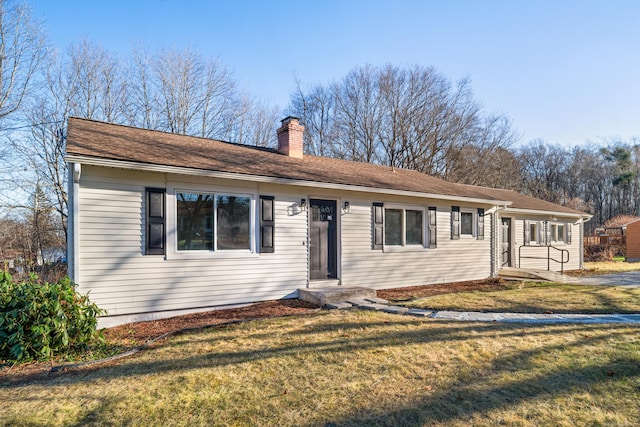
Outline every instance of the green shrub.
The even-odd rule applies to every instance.
[[[88,296],[79,294],[76,290],[76,286],[67,276],[55,283],[38,283],[38,277],[33,275],[27,280],[16,284],[9,273],[0,271],[0,359],[11,361],[42,360],[86,349],[94,340],[101,340],[102,336],[96,329],[98,316],[103,313],[95,304],[90,302]]]

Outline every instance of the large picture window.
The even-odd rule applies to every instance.
[[[390,246],[399,246],[424,245],[424,224],[423,220],[425,211],[421,210],[394,208],[387,208],[385,211],[385,245]]]
[[[251,249],[251,231],[250,222],[251,200],[250,196],[232,195],[217,195],[205,193],[176,192],[177,220],[177,251],[205,251]]]

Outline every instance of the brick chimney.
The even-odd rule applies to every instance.
[[[278,143],[278,152],[290,157],[301,158],[303,157],[303,142],[304,126],[299,123],[299,118],[291,116],[289,116],[281,121],[282,125],[277,131]]]

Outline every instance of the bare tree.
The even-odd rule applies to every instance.
[[[153,71],[151,68],[152,58],[143,48],[135,48],[133,52],[128,74],[130,82],[127,115],[127,121],[129,125],[136,126],[148,129],[160,129],[161,113],[156,107],[159,103],[155,86]]]
[[[23,123],[19,122],[21,110],[27,98],[37,89],[35,77],[41,63],[46,56],[47,50],[46,40],[40,24],[32,19],[31,10],[27,5],[18,1],[5,0],[0,2],[0,131],[4,134],[0,141],[0,172],[0,207],[12,203],[13,195],[13,178],[17,164],[10,137],[10,133],[15,127],[22,128]]]
[[[292,95],[289,110],[291,115],[301,118],[305,125],[304,144],[305,153],[321,156],[330,156],[334,155],[334,144],[337,140],[336,133],[336,122],[335,111],[336,105],[334,93],[330,88],[320,85],[314,87],[306,94],[302,89],[299,81],[296,82],[297,87],[296,92]]]
[[[102,46],[93,44],[86,40],[82,40],[78,43],[73,44],[68,51],[68,64],[65,63],[66,77],[65,87],[72,95],[69,99],[71,103],[70,113],[80,117],[111,122],[117,122],[123,120],[127,103],[125,79],[120,64],[121,60],[115,55],[105,50]]]
[[[368,66],[355,68],[340,81],[326,86],[319,85],[306,92],[301,91],[300,84],[288,107],[292,114],[302,118],[306,126],[307,150],[312,153],[412,169],[458,181],[473,183],[491,183],[490,177],[499,176],[492,169],[494,163],[485,161],[491,154],[508,149],[516,138],[509,120],[502,116],[483,116],[481,106],[473,100],[469,79],[464,79],[453,85],[435,69],[416,66],[407,70],[389,65],[379,68]],[[471,162],[478,173],[472,177],[464,174]],[[505,161],[514,160],[504,156]]]
[[[237,143],[242,144],[263,147],[273,147],[277,144],[276,139],[276,126],[281,114],[279,109],[257,101],[252,99],[247,96],[244,96],[236,102],[236,115],[233,125],[231,140]]]
[[[0,120],[4,119],[16,112],[22,106],[25,99],[34,88],[33,79],[41,62],[45,58],[47,50],[43,30],[38,22],[33,21],[30,8],[26,5],[18,2],[5,0],[0,2]]]
[[[164,51],[153,57],[151,62],[152,82],[156,95],[147,99],[158,102],[154,107],[160,114],[161,119],[159,125],[161,129],[174,133],[195,135],[210,138],[224,139],[232,132],[234,121],[240,113],[236,109],[236,86],[228,70],[217,60],[206,60],[193,50],[188,49],[183,51],[173,50]]]

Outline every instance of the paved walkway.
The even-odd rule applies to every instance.
[[[640,271],[632,271],[630,272],[602,275],[597,275],[578,277],[573,278],[572,283],[609,286],[618,286],[634,288],[640,288]]]
[[[493,322],[553,324],[564,323],[597,324],[640,324],[640,314],[544,314],[510,313],[462,312],[414,309],[390,304],[385,300],[378,298],[354,297],[344,302],[330,303],[324,304],[327,309],[343,309],[356,308],[380,311],[390,313],[438,319],[465,321]],[[635,288],[640,288],[640,270],[614,274],[587,276],[572,278],[571,283],[589,285],[616,286]]]
[[[372,310],[395,314],[429,318],[463,321],[486,322],[525,323],[548,324],[570,323],[587,324],[640,324],[640,314],[542,314],[466,312],[427,310],[411,308],[389,304],[386,300],[375,298],[365,298],[336,303],[327,303],[325,307],[331,309],[348,309],[357,308],[367,310]]]

